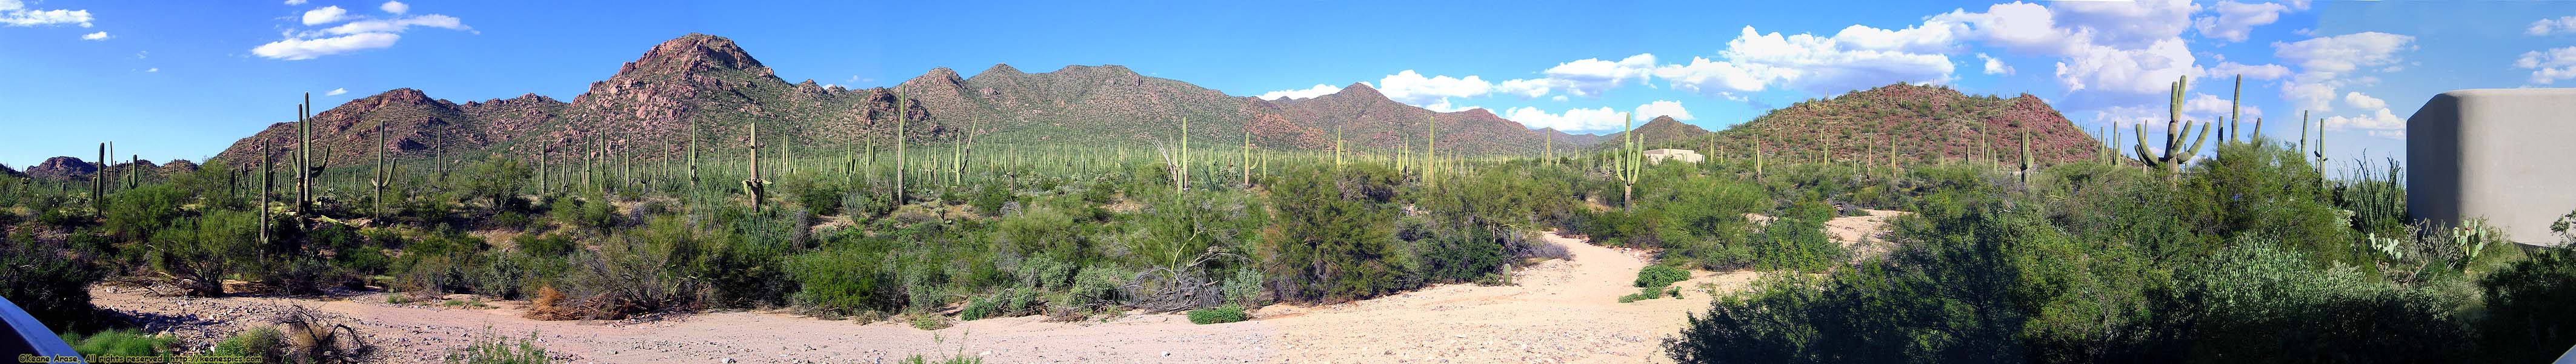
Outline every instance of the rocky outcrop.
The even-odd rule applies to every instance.
[[[51,157],[37,165],[28,168],[23,172],[31,177],[64,180],[81,178],[97,172],[98,167],[92,163],[88,163],[78,158],[65,156]]]

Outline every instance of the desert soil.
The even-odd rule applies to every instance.
[[[1156,362],[1161,363],[1597,363],[1662,362],[1658,341],[1679,331],[1688,313],[1706,310],[1713,290],[1726,293],[1743,287],[1760,273],[1695,273],[1695,279],[1675,285],[1689,289],[1683,296],[1618,304],[1617,297],[1639,291],[1632,284],[1636,272],[1650,261],[1646,252],[1600,247],[1549,233],[1547,241],[1567,247],[1574,258],[1540,263],[1514,272],[1514,286],[1442,285],[1397,295],[1342,304],[1313,306],[1275,305],[1258,310],[1255,321],[1197,326],[1179,315],[1135,314],[1077,323],[1048,322],[1037,316],[966,321],[947,329],[924,332],[894,321],[862,324],[765,311],[730,311],[618,321],[537,321],[521,318],[524,302],[492,302],[492,308],[447,308],[432,302],[389,304],[383,293],[343,293],[336,299],[254,297],[182,298],[146,294],[142,289],[103,285],[93,289],[94,303],[134,318],[150,331],[177,334],[200,348],[248,326],[267,322],[289,305],[300,305],[333,316],[365,333],[381,349],[377,361],[399,363],[439,362],[441,355],[487,332],[515,338],[533,337],[563,363],[866,363],[891,362],[912,354],[980,356],[990,363]]]

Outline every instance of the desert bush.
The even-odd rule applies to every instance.
[[[147,334],[137,330],[125,329],[116,329],[85,335],[74,333],[63,335],[62,339],[73,347],[74,351],[87,356],[156,356],[176,354],[179,349],[180,338],[164,334]]]
[[[69,251],[59,245],[40,242],[29,231],[10,233],[8,245],[0,247],[0,267],[8,267],[0,270],[0,297],[16,305],[41,322],[58,331],[71,332],[94,329],[97,323],[97,312],[92,303],[88,287],[104,278],[107,272],[92,261],[83,257],[68,255]]]
[[[939,315],[922,313],[911,315],[907,322],[913,327],[920,330],[933,331],[943,329],[954,326],[955,322],[948,317]]]
[[[892,244],[884,240],[851,237],[838,239],[815,251],[797,255],[787,260],[790,275],[800,284],[792,300],[800,305],[840,314],[850,314],[865,310],[892,311],[900,308],[902,301],[896,297],[897,288],[891,281],[892,277],[889,271],[881,269],[880,262],[886,262]]]
[[[1399,178],[1391,171],[1371,163],[1346,166],[1311,166],[1292,171],[1271,186],[1271,199],[1278,212],[1276,226],[1266,230],[1264,261],[1270,262],[1266,275],[1275,279],[1271,287],[1279,299],[1302,301],[1341,301],[1375,296],[1405,286],[1400,268],[1410,264],[1395,242],[1392,222],[1396,209],[1389,205]]]
[[[2565,247],[2543,249],[2478,280],[2487,310],[2482,320],[2482,340],[2478,356],[2500,362],[2544,362],[2561,355],[2558,348],[2576,345],[2576,312],[2567,308],[2576,305],[2576,253]]]
[[[455,364],[544,364],[552,361],[546,349],[536,343],[536,333],[531,332],[527,338],[515,339],[507,338],[488,327],[482,333],[474,337],[473,341],[465,346],[453,349],[444,358],[444,363]]]
[[[1235,271],[1231,278],[1226,279],[1223,284],[1223,290],[1226,302],[1237,304],[1246,307],[1260,307],[1263,301],[1261,295],[1262,291],[1260,286],[1264,280],[1261,271],[1254,269],[1241,269]]]
[[[1508,266],[1505,252],[1511,232],[1507,226],[1460,226],[1456,224],[1410,220],[1398,238],[1413,235],[1412,245],[1419,263],[1418,271],[1428,280],[1439,282],[1467,282],[1503,272]]]
[[[1214,324],[1239,322],[1251,319],[1243,307],[1233,304],[1228,304],[1220,306],[1193,310],[1187,313],[1188,319],[1195,324]]]
[[[528,207],[515,197],[522,189],[523,185],[532,181],[535,171],[521,160],[494,155],[483,160],[468,164],[448,174],[443,186],[457,195],[457,200],[476,201],[488,204],[497,210],[524,210]]]
[[[1751,239],[1754,263],[1757,268],[1768,270],[1791,270],[1811,272],[1822,272],[1843,259],[1846,252],[1827,237],[1823,230],[1823,223],[1832,217],[1831,207],[1810,201],[1797,204],[1773,220]]]
[[[256,326],[240,332],[219,342],[210,350],[209,354],[220,356],[254,357],[273,362],[287,360],[284,334],[274,326]]]
[[[1690,276],[1689,272],[1666,265],[1650,265],[1640,270],[1634,282],[1636,287],[1652,287],[1659,288],[1668,286],[1673,283],[1688,280]]]

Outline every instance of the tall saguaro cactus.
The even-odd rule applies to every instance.
[[[1181,126],[1178,151],[1178,161],[1174,163],[1173,185],[1177,197],[1185,190],[1188,179],[1188,167],[1189,163],[1188,152],[1189,148],[1188,137],[1188,130],[1189,122],[1187,116],[1182,116],[1181,121]]]
[[[1247,122],[1244,132],[1244,144],[1242,148],[1242,158],[1240,164],[1242,175],[1241,185],[1246,188],[1252,186],[1250,182],[1252,167],[1252,158],[1251,151],[1253,146],[1251,133]]]
[[[259,241],[263,247],[269,246],[270,240],[271,211],[270,207],[273,190],[273,182],[275,175],[272,168],[274,159],[272,140],[264,137],[261,141],[261,184],[260,201],[254,210],[258,219],[259,227]]]
[[[2021,183],[2027,187],[2030,178],[2029,176],[2035,169],[2035,161],[2032,155],[2030,134],[2027,129],[2023,129],[2021,135],[2020,166],[2018,175]]]
[[[1432,163],[1424,167],[1425,182],[1437,187],[1437,173],[1440,167],[1437,151],[1437,122],[1436,117],[1427,119],[1428,129],[1428,133],[1425,148],[1425,161]]]
[[[391,161],[384,153],[388,146],[383,145],[389,136],[385,123],[379,123],[376,151],[375,171],[371,180],[374,198],[373,214],[377,220],[383,219],[384,197],[384,192],[390,184],[393,177],[393,171]]]
[[[894,201],[899,205],[905,203],[905,172],[906,166],[905,157],[906,145],[908,141],[905,129],[908,116],[908,98],[901,93],[897,91],[897,113],[896,117],[897,125],[894,137],[896,147],[895,166]]]
[[[750,177],[741,183],[746,193],[750,195],[750,206],[756,213],[766,196],[765,189],[767,182],[762,179],[760,167],[759,152],[762,146],[758,138],[758,125],[755,120],[750,127],[750,139],[748,143],[749,154],[748,152]]]
[[[1639,177],[1639,173],[1642,168],[1642,152],[1634,129],[1633,115],[1623,113],[1623,145],[1614,158],[1615,174],[1623,183],[1623,209],[1633,212],[1633,189]]]
[[[2233,88],[2230,100],[2230,114],[2228,118],[2227,137],[2230,142],[2247,142],[2238,135],[2243,126],[2239,125],[2241,121],[2241,107],[2240,103],[2242,91],[2242,74],[2234,76]],[[2259,131],[2253,134],[2259,139]]]
[[[105,177],[108,171],[106,166],[108,165],[107,157],[108,153],[106,142],[99,143],[97,158],[94,160],[97,164],[92,174],[92,184],[89,199],[94,209],[102,209],[106,184]]]
[[[2164,148],[2161,155],[2150,154],[2145,139],[2145,128],[2143,124],[2134,126],[2139,137],[2135,148],[2140,160],[2152,168],[2163,170],[2170,184],[2178,181],[2178,174],[2182,165],[2186,164],[2196,156],[2209,135],[2208,129],[2211,123],[2195,123],[2182,120],[2182,111],[2188,76],[2184,76],[2172,84],[2169,102],[2169,118]],[[2198,124],[2201,129],[2196,133],[2190,130],[2192,124]],[[2187,149],[2181,144],[2184,139],[2192,139]]]

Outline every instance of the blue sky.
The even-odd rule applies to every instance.
[[[201,159],[270,123],[291,120],[296,94],[311,91],[320,108],[404,86],[457,102],[535,94],[569,100],[658,42],[693,32],[730,36],[784,78],[856,87],[887,86],[939,66],[971,74],[1001,62],[1035,73],[1071,64],[1114,64],[1239,95],[1305,96],[1364,81],[1409,104],[1447,110],[1481,107],[1534,126],[1603,133],[1618,127],[1617,113],[1672,114],[1709,129],[1740,123],[1776,106],[1894,82],[1947,84],[1973,94],[2032,94],[2050,101],[2086,130],[2147,120],[2161,134],[2165,88],[2176,76],[2193,76],[2191,119],[2208,121],[2225,107],[2226,75],[2244,74],[2248,117],[2262,116],[2271,135],[2289,135],[2302,108],[2326,119],[2338,159],[2403,157],[2404,119],[2435,93],[2464,88],[2569,87],[2576,76],[2576,2],[1751,2],[1115,2],[1111,3],[765,2],[758,4],[662,2],[298,1],[208,2],[0,0],[0,129],[15,135],[0,143],[0,163],[23,167],[56,155],[92,156],[96,142],[116,141],[121,152],[153,160]]]

